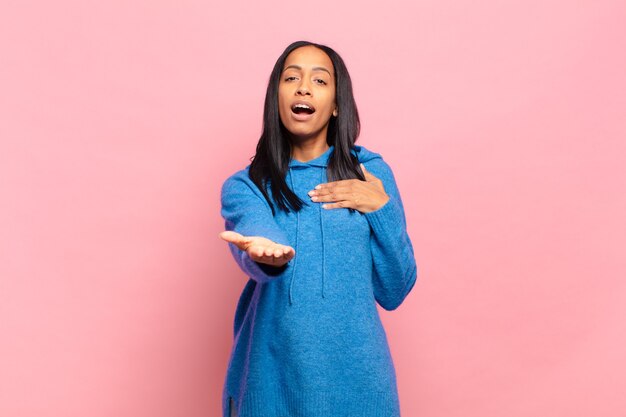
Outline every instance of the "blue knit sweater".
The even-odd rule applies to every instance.
[[[262,236],[295,249],[295,256],[284,266],[276,267],[256,262],[232,243],[227,243],[240,269],[249,277],[239,300],[234,317],[234,340],[224,384],[222,399],[223,417],[230,417],[231,397],[239,417],[400,417],[400,411],[395,371],[386,336],[375,302],[386,310],[395,310],[413,288],[418,273],[411,241],[408,235],[402,201],[391,169],[381,156],[355,144],[352,151],[371,173],[382,181],[390,200],[376,211],[363,213],[345,208],[323,209],[320,203],[311,201],[307,193],[318,184],[327,182],[326,168],[333,146],[317,158],[306,162],[291,159],[286,179],[288,186],[306,203],[300,212],[285,213],[274,203],[275,217],[260,190],[248,177],[249,165],[226,179],[221,190],[221,212],[227,230],[233,230],[246,236]]]

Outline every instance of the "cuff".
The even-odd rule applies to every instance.
[[[388,234],[400,230],[402,221],[402,211],[396,200],[390,197],[384,205],[375,211],[365,213],[364,215],[369,222],[372,229],[376,232],[380,232]]]
[[[277,276],[281,274],[286,271],[289,266],[289,262],[288,262],[282,266],[274,266],[254,261],[251,262],[253,262],[257,265],[260,270],[267,275],[272,277]]]

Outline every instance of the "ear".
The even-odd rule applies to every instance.
[[[337,117],[338,113],[337,108],[335,108],[335,110],[333,112],[333,116]]]

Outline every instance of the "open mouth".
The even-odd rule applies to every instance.
[[[297,104],[292,105],[291,109],[293,113],[300,115],[309,115],[314,113],[316,109],[312,106],[307,104],[299,103],[295,103]]]

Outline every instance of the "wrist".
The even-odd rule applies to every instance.
[[[384,207],[390,199],[390,197],[389,196],[385,194],[382,198],[378,200],[378,201],[374,206],[370,208],[371,209],[365,213],[367,213],[377,211]]]

